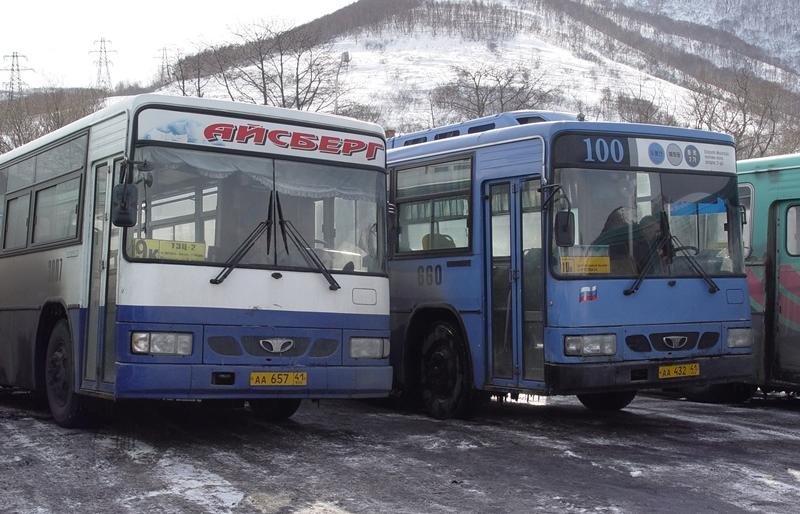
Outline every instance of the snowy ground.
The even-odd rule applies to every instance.
[[[93,431],[64,430],[54,425],[45,412],[35,410],[26,395],[0,397],[0,512],[244,512],[309,513],[376,512],[786,512],[795,511],[800,501],[800,402],[793,400],[757,400],[743,407],[711,406],[653,397],[640,397],[623,413],[602,417],[586,411],[572,398],[549,399],[545,405],[497,404],[472,421],[440,421],[363,402],[308,403],[286,424],[267,424],[252,419],[246,411],[211,412],[179,404],[130,406],[117,413],[112,424]]]

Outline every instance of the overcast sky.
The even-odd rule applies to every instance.
[[[336,10],[356,0],[258,0],[245,3],[240,7],[229,1],[196,0],[188,2],[141,0],[130,2],[120,2],[89,0],[18,0],[2,2],[0,13],[0,57],[16,52],[28,57],[20,60],[21,67],[35,69],[23,73],[23,80],[30,86],[89,86],[97,81],[97,55],[89,53],[97,47],[96,41],[103,38],[108,40],[111,79],[113,84],[123,81],[148,84],[157,73],[161,62],[161,48],[166,47],[172,52],[190,53],[203,43],[218,43],[231,40],[230,30],[261,20],[272,20],[292,25],[300,24]],[[4,88],[9,79],[9,71],[0,71],[0,88]],[[11,59],[3,59],[0,69],[10,68]]]

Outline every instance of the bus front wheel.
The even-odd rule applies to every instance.
[[[256,417],[262,420],[275,422],[280,421],[285,421],[295,414],[299,408],[301,403],[301,399],[293,399],[264,399],[248,400],[249,405],[252,412]]]
[[[89,398],[75,393],[73,372],[74,368],[74,358],[72,340],[68,325],[65,320],[60,320],[54,327],[50,335],[46,354],[45,367],[45,383],[47,402],[54,419],[58,425],[67,428],[79,427],[88,425],[91,420],[89,405]]]
[[[580,402],[587,408],[594,411],[603,411],[607,412],[614,411],[618,411],[625,408],[632,402],[636,395],[636,391],[623,391],[619,392],[577,394],[577,396]]]
[[[438,419],[445,419],[453,417],[464,417],[469,414],[470,406],[471,389],[467,373],[468,368],[466,354],[463,341],[457,330],[448,322],[436,322],[429,331],[422,344],[421,359],[420,382],[424,410],[431,416]]]

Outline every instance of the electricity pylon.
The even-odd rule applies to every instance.
[[[6,71],[10,72],[10,76],[9,80],[6,84],[7,96],[8,100],[13,100],[21,95],[26,85],[22,78],[22,73],[28,71],[33,71],[33,68],[21,67],[20,63],[20,59],[27,60],[27,57],[17,52],[12,52],[11,54],[3,56],[4,61],[10,60],[10,66],[7,68],[0,69],[0,71]]]
[[[100,39],[95,41],[96,49],[89,52],[91,54],[97,54],[98,58],[95,62],[97,69],[96,88],[103,90],[111,90],[112,85],[110,71],[110,67],[112,63],[109,59],[108,54],[116,52],[108,49],[108,45],[112,42],[111,41],[101,37]]]

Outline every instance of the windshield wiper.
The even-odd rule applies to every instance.
[[[273,201],[272,192],[270,192],[270,196],[267,219],[260,222],[234,251],[226,261],[223,268],[218,275],[210,280],[210,283],[216,285],[221,284],[241,261],[250,250],[265,231],[269,232],[268,233],[266,244],[266,254],[270,255],[271,239],[271,228],[273,224]]]
[[[661,233],[658,239],[654,242],[649,251],[644,265],[640,271],[634,283],[627,289],[622,292],[626,296],[632,295],[638,291],[642,284],[644,279],[653,266],[662,249],[666,249],[666,255],[671,258],[673,250],[671,247],[671,236],[669,231],[668,222],[662,212],[662,217],[660,222],[661,226]]]
[[[694,247],[684,247],[676,237],[672,235],[672,239],[676,244],[674,251],[679,251],[683,253],[691,267],[699,274],[708,285],[709,287],[708,291],[712,294],[716,293],[721,290],[716,283],[709,275],[695,257],[688,252]]]
[[[318,255],[311,249],[306,241],[291,221],[284,219],[282,208],[278,192],[275,192],[279,223],[281,230],[284,246],[287,254],[289,253],[287,237],[287,234],[299,251],[308,265],[314,267],[325,277],[329,284],[329,289],[333,291],[340,289],[341,287],[320,259]]]
[[[637,292],[641,286],[645,277],[656,261],[656,256],[659,255],[659,251],[663,250],[669,264],[671,264],[676,252],[682,252],[691,266],[704,280],[709,286],[709,292],[713,294],[721,290],[718,286],[695,258],[689,251],[692,247],[686,247],[681,244],[677,237],[671,234],[667,214],[662,211],[660,219],[660,232],[661,234],[651,248],[646,260],[645,264],[639,273],[634,283],[627,289],[623,291],[624,295],[628,296]]]

